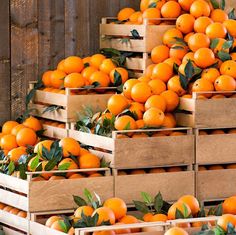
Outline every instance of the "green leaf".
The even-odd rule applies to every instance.
[[[57,111],[62,108],[64,107],[60,106],[54,105],[50,105],[48,106],[43,110],[42,114],[44,114],[48,112],[52,112]]]
[[[65,163],[59,166],[58,169],[61,170],[68,170],[69,166],[70,168],[71,163],[70,162],[66,162],[68,163]]]
[[[189,84],[188,80],[183,74],[179,73],[181,87],[185,90],[189,89],[188,88],[188,82]]]
[[[26,178],[27,180],[27,175],[26,174],[27,168],[26,164],[19,164],[18,167],[18,169],[20,173],[20,178],[25,180]]]
[[[187,206],[184,202],[183,204],[184,212],[183,211],[184,218],[188,218],[189,216],[189,214]]]
[[[117,57],[121,56],[121,52],[115,49],[111,48],[103,48],[100,50],[101,54],[105,55],[107,58],[111,58],[115,56],[119,56]]]
[[[230,234],[234,234],[235,232],[235,227],[232,223],[228,223],[227,226],[227,233]]]
[[[184,50],[184,47],[182,46],[172,46],[171,49],[173,49],[180,50],[178,49],[183,50]]]
[[[130,122],[128,122],[124,128],[124,130],[130,130],[131,126]]]
[[[213,39],[211,41],[210,47],[211,49],[215,49],[218,45],[219,43],[219,39],[217,38]]]
[[[149,4],[148,8],[156,8],[157,7],[157,3],[156,2],[152,2],[154,3]]]
[[[91,203],[93,202],[93,197],[91,193],[88,189],[85,188],[84,190],[84,194],[90,204]]]
[[[60,227],[63,231],[65,233],[69,232],[68,231],[67,227],[64,221],[63,220],[59,220],[58,222]]]
[[[149,212],[149,209],[147,205],[143,202],[137,201],[133,201],[134,204],[136,209],[141,212],[145,214]]]
[[[194,73],[195,73],[193,64],[191,60],[188,60],[187,64],[186,64],[184,72],[185,72],[185,76],[187,79],[187,80],[191,79],[194,75]]]
[[[15,165],[13,161],[11,161],[8,166],[8,170],[7,174],[10,175],[14,172],[15,168]]]
[[[220,9],[225,10],[225,4],[226,6],[225,0],[220,0]]]
[[[122,77],[120,73],[118,72],[116,71],[118,70],[115,70],[114,77],[114,85],[116,86],[120,86],[122,83]]]
[[[49,161],[48,162],[45,166],[44,170],[46,171],[50,171],[54,169],[58,162],[57,160],[53,159]]]
[[[82,198],[78,196],[73,195],[74,202],[80,207],[81,206],[86,206],[87,204],[87,202]]]
[[[86,68],[90,66],[90,64],[89,63],[85,63],[84,66],[84,68]]]
[[[218,58],[219,56],[220,60],[225,61],[233,59],[232,58],[229,53],[223,51],[219,51],[218,54]]]
[[[36,169],[39,163],[39,156],[36,156],[33,160],[30,165],[30,169],[32,170]]]
[[[216,226],[214,230],[215,234],[216,235],[225,235],[226,234],[226,230],[225,232],[224,229],[219,226]]]
[[[134,30],[130,31],[133,38],[136,39],[140,39],[141,38],[137,30],[136,29],[132,29]]]
[[[230,49],[233,45],[233,41],[227,41],[223,43],[222,48],[224,50]]]
[[[91,84],[95,87],[93,88],[99,87],[102,85],[98,82],[94,82]]]
[[[176,209],[175,218],[178,219],[184,219],[185,217],[182,212],[178,209]]]
[[[222,203],[218,205],[215,209],[214,215],[217,216],[222,216],[223,212],[223,204]]]
[[[233,8],[228,14],[229,19],[236,19],[235,14],[235,9]]]
[[[175,74],[178,74],[179,68],[178,64],[174,63],[173,68]]]
[[[173,41],[173,43],[178,44],[183,46],[187,46],[187,44],[184,40],[183,38],[175,37],[174,36],[175,41]],[[183,47],[182,48],[183,50]]]
[[[143,200],[146,204],[152,204],[153,203],[153,199],[150,194],[149,194],[145,192],[141,192],[141,196]]]
[[[219,2],[218,4],[217,0],[210,0],[212,5],[214,9],[219,9],[220,7]]]
[[[33,90],[32,88],[26,96],[26,101],[25,99],[26,105],[27,107],[28,105],[33,98],[36,92],[36,90],[34,87]]]
[[[160,192],[155,196],[154,201],[154,207],[157,213],[161,213],[161,210],[163,206],[163,199],[161,193]]]
[[[102,202],[100,196],[96,193],[94,191],[94,194],[96,198],[98,203],[98,207],[102,206]]]

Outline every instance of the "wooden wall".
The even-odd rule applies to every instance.
[[[85,56],[94,53],[98,51],[99,31],[99,23],[102,16],[115,16],[119,9],[126,6],[130,6],[138,9],[140,0],[1,0],[0,3],[0,123],[11,118],[13,119],[19,116],[23,111],[25,106],[24,101],[28,86],[28,81],[37,79],[45,70],[55,67],[59,60],[70,55],[76,55]],[[233,3],[236,7],[236,0],[226,0],[228,5]]]

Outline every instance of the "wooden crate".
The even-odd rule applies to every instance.
[[[111,167],[118,169],[140,168],[160,166],[171,165],[189,165],[194,163],[194,137],[190,128],[175,128],[173,129],[159,129],[127,131],[114,131],[112,138],[97,135],[74,130],[69,130],[69,136],[77,140],[86,145],[102,149],[96,153],[103,156],[109,161],[111,162]],[[122,139],[117,138],[117,134],[126,134],[130,132],[138,133],[143,132],[162,132],[164,131],[185,131],[187,134],[183,136],[167,136],[155,137],[133,138],[126,138]],[[75,125],[71,125],[73,129]]]
[[[5,234],[6,235],[18,235],[27,234],[29,229],[29,219],[27,218],[23,218],[5,211],[1,210],[0,211],[0,225],[4,226],[3,227],[3,230]]]
[[[160,191],[164,199],[170,202],[175,201],[183,195],[189,194],[194,196],[195,192],[195,188],[194,171],[191,170],[178,172],[154,173],[143,174],[137,175],[118,175],[117,170],[114,170],[114,176],[115,196],[123,199],[128,204],[132,204],[134,200],[141,200],[141,192],[146,192],[153,196],[154,196]]]
[[[195,130],[196,142],[196,164],[200,165],[213,164],[218,164],[235,163],[236,161],[236,134],[217,134],[199,135],[199,131],[202,130],[208,131],[214,129],[210,129],[209,128],[205,129],[197,129]]]
[[[107,101],[113,94],[95,94],[73,95],[72,92],[80,90],[82,91],[86,90],[84,88],[76,89],[72,89],[66,88],[65,94],[54,93],[41,90],[36,90],[35,95],[32,102],[29,104],[29,108],[33,111],[30,113],[34,116],[67,123],[76,121],[78,117],[78,112],[83,111],[85,107],[90,107],[95,110],[105,110],[107,106]],[[52,106],[58,106],[58,109],[53,111],[44,112],[47,107]],[[114,90],[114,88],[103,88],[106,90]],[[100,89],[99,87],[95,89]],[[32,89],[32,83],[31,86]]]
[[[201,92],[197,93],[193,93],[193,99],[185,98],[180,98],[179,110],[183,112],[179,112],[176,114],[177,120],[177,124],[181,126],[185,126],[199,128],[209,127],[210,128],[224,128],[229,127],[236,126],[236,98],[210,99],[198,99],[198,96],[204,94],[209,93],[216,94],[229,93],[229,92]],[[236,92],[230,92],[231,95],[233,93],[235,94]]]
[[[61,139],[65,137],[68,137],[68,125],[66,128],[62,128],[50,125],[44,124],[43,125],[43,130],[45,130],[43,134],[43,136],[48,137],[54,139]]]
[[[236,169],[230,169],[214,170],[198,171],[196,168],[196,197],[201,201],[211,201],[215,200],[217,201],[225,199],[232,196],[236,194],[236,181],[234,180],[236,177]]]
[[[55,210],[59,210],[72,209],[76,206],[73,200],[73,195],[81,195],[86,187],[91,191],[94,191],[101,196],[102,199],[106,199],[113,196],[113,178],[111,175],[109,168],[99,168],[97,169],[84,169],[65,171],[50,171],[51,173],[76,172],[80,173],[88,171],[93,171],[104,172],[107,174],[103,177],[90,178],[72,179],[66,179],[50,181],[32,181],[33,174],[46,173],[49,172],[39,172],[29,173],[28,180],[24,180],[20,179],[0,173],[0,202],[4,203],[28,212],[50,211]]]

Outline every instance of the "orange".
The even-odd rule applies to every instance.
[[[212,99],[215,99],[226,98],[224,95],[219,94],[218,95],[214,95],[210,98]]]
[[[29,128],[25,128],[21,129],[18,133],[17,132],[16,139],[18,146],[23,146],[25,147],[30,146],[34,146],[36,144],[37,140],[37,136],[34,130],[33,130]]]
[[[213,23],[212,19],[208,17],[204,16],[197,18],[194,23],[194,31],[197,33],[204,33],[206,32],[206,28],[211,24]]]
[[[165,115],[164,114],[160,109],[153,107],[149,109],[144,113],[143,118],[145,125],[145,126],[150,127],[159,127],[163,124]]]
[[[152,217],[153,217],[153,214],[152,213],[148,213],[143,216],[143,221],[146,222],[150,222]]]
[[[91,172],[89,173],[93,173],[89,175],[90,179],[92,177],[103,177],[103,175],[99,173],[95,173]]]
[[[159,109],[163,112],[165,112],[166,108],[166,102],[164,98],[162,96],[158,95],[153,95],[149,97],[145,103],[145,110],[147,111],[149,109],[155,107],[153,108],[157,108]]]
[[[170,49],[169,55],[172,59],[172,57],[176,58],[180,60],[182,60],[184,56],[188,53],[188,48],[185,46],[177,44],[174,44]]]
[[[161,221],[162,222],[166,222],[168,219],[166,215],[164,214],[155,214],[155,216],[154,214],[150,220],[150,222],[157,222]]]
[[[114,213],[115,215],[115,219],[118,220],[125,216],[127,212],[127,208],[126,204],[122,199],[118,198],[110,198],[105,201],[103,206],[106,207],[110,208]]]
[[[173,69],[174,64],[177,64],[179,67],[181,64],[181,60],[177,59],[179,58],[172,57],[167,59],[163,62],[169,64]]]
[[[82,213],[86,216],[92,216],[92,215],[94,211],[94,209],[90,206],[81,206],[79,207],[75,210],[74,215],[75,219],[78,220],[82,218],[82,216],[81,218]]]
[[[155,66],[155,64],[150,64],[146,69],[144,74],[145,76],[150,78],[152,74],[153,69]]]
[[[181,7],[177,2],[173,1],[169,1],[167,2],[162,6],[161,10],[161,14],[163,18],[176,18],[180,16],[181,12]]]
[[[12,211],[13,207],[9,206],[7,206],[3,208],[3,211],[10,212],[11,209]]]
[[[86,65],[90,66],[90,62],[91,58],[90,56],[88,57],[86,57],[82,59],[82,60],[84,64],[84,67]]]
[[[93,73],[98,71],[97,68],[91,66],[87,66],[89,67],[84,68],[82,72],[81,73],[82,77],[88,81],[90,81],[90,78]]]
[[[137,126],[135,120],[131,117],[127,115],[123,115],[125,116],[121,116],[117,118],[115,122],[115,126],[116,130],[133,130],[137,128]]]
[[[80,88],[84,86],[85,84],[85,82],[83,76],[79,73],[71,73],[65,77],[64,82],[64,87],[67,88]]]
[[[0,210],[5,209],[3,208],[7,206],[6,205],[2,203],[0,203]]]
[[[22,124],[19,124],[13,128],[11,132],[11,134],[16,135],[18,132],[20,130],[26,127]]]
[[[60,224],[63,223],[64,225],[64,221],[61,217],[61,219],[57,220],[54,222],[52,224],[50,228],[55,230],[60,231],[65,233],[66,232],[64,226]]]
[[[42,155],[42,147],[43,145],[45,149],[46,148],[49,152],[51,147],[51,146],[53,142],[52,140],[43,140],[45,141],[41,141],[35,145],[34,149],[34,153],[39,153],[37,154]]]
[[[142,103],[145,103],[147,100],[152,94],[151,87],[145,82],[140,82],[136,84],[132,87],[131,92],[131,97],[134,101]]]
[[[194,36],[194,32],[192,32],[187,34],[184,36],[184,40],[187,44],[189,40],[189,39],[193,34]]]
[[[115,115],[115,116],[119,114],[123,111],[128,108],[129,104],[127,98],[122,95],[118,94],[114,94],[116,95],[111,96],[108,101],[107,106],[108,110],[114,115]]]
[[[117,67],[113,62],[111,59],[106,59],[104,60],[103,61],[101,65],[100,64],[99,70],[107,74],[110,74],[111,71]]]
[[[118,221],[125,224],[132,224],[137,223],[139,222],[137,218],[131,215],[127,215],[125,216]],[[138,228],[134,228],[136,229],[131,229],[132,234],[134,232],[138,232],[141,230]]]
[[[142,76],[143,77],[139,77],[138,80],[141,82],[147,82],[147,83],[152,79],[150,77]]]
[[[131,93],[132,87],[136,84],[140,82],[136,79],[130,79],[128,80],[124,83],[123,89],[123,93],[126,98],[131,99]]]
[[[180,81],[180,77],[176,75],[177,76],[172,77],[168,82],[167,84],[168,90],[171,90],[175,92],[180,96],[184,95],[186,92],[182,87]]]
[[[171,113],[165,113],[165,116],[164,121],[162,125],[163,127],[168,128],[172,128],[176,127],[176,121],[174,115]]]
[[[60,61],[57,66],[57,70],[61,70],[61,71],[65,72],[64,61],[66,60],[64,59]]]
[[[151,88],[152,94],[155,95],[159,95],[166,90],[166,85],[162,80],[158,79],[153,79],[155,80],[151,80],[148,84]]]
[[[203,70],[201,77],[202,79],[206,79],[211,82],[214,83],[215,81],[220,75],[219,71],[215,68],[211,68]]]
[[[91,153],[86,153],[88,154],[85,154],[81,156],[80,155],[79,161],[79,165],[81,169],[98,168],[100,167],[100,158],[97,156]]]
[[[188,205],[191,210],[191,212],[193,216],[197,214],[200,210],[200,206],[198,201],[194,196],[190,195],[185,195],[181,197],[180,197],[178,201],[181,202],[182,202]]]
[[[187,64],[189,60],[192,62],[194,62],[194,53],[193,52],[189,52],[183,57],[182,61],[182,65],[183,63],[185,68],[186,63]]]
[[[163,45],[159,45],[159,46],[154,47],[151,52],[151,58],[154,64],[155,63],[157,64],[160,63],[169,58],[169,48],[167,46]]]
[[[164,168],[155,168],[153,169],[152,169],[148,172],[151,173],[165,173],[166,172]],[[155,133],[158,134],[158,133],[159,132]],[[161,133],[160,131],[159,133]],[[154,133],[154,135],[155,135],[155,134]],[[153,135],[152,134],[152,136],[153,136]]]
[[[178,0],[178,2],[183,10],[188,11],[189,11],[192,4],[195,0]]]
[[[220,9],[214,9],[211,13],[210,18],[211,16],[211,18],[214,22],[218,22],[222,23],[227,20],[228,20],[228,16],[226,12],[224,10]]]
[[[183,132],[178,132],[178,131],[175,131],[169,134],[170,136],[183,136],[183,135],[186,135],[186,133],[183,133]],[[176,168],[176,169],[178,169],[177,171],[180,171],[181,168]],[[173,170],[173,167],[169,169],[172,169]],[[175,169],[175,168],[174,169]]]
[[[91,75],[89,80],[92,85],[95,83],[99,83],[97,84],[101,87],[108,87],[110,82],[110,80],[109,76],[105,73],[101,71],[97,71],[95,72]]]
[[[231,165],[227,165],[226,168],[227,169],[236,169],[236,164],[229,164]],[[234,129],[231,130],[227,133],[230,134],[235,134],[236,132],[236,130]]]
[[[219,38],[225,38],[227,33],[227,30],[225,26],[221,23],[216,22],[214,23],[213,23],[207,26],[206,30],[206,34],[210,39]]]
[[[221,66],[220,67],[220,73],[223,75],[227,75],[233,77],[235,80],[236,78],[236,62],[233,60],[230,60],[223,62]]]
[[[13,128],[19,125],[19,123],[15,121],[8,121],[4,123],[2,127],[2,133],[5,134],[11,134]]]
[[[193,85],[192,90],[194,92],[207,92],[214,91],[214,86],[211,81],[210,81],[206,79],[199,79],[195,81]],[[211,98],[212,94],[204,94],[204,96],[209,98],[210,96]]]
[[[188,234],[183,228],[177,227],[173,227],[171,228],[165,232],[165,235],[188,235]]]
[[[132,103],[129,109],[130,111],[136,114],[137,118],[135,118],[139,120],[142,119],[143,115],[143,111],[138,107],[136,105],[132,105]],[[141,103],[136,103],[138,104],[139,104]],[[135,103],[137,102],[133,102]]]
[[[130,14],[129,21],[133,23],[139,22],[137,23],[142,23],[142,13],[140,11],[136,11],[138,12],[134,12],[131,16]]]
[[[134,13],[135,13],[135,10],[132,8],[122,8],[124,9],[120,10],[117,17],[119,21],[123,21],[128,20],[130,16]]]
[[[202,0],[197,0],[193,2],[190,8],[190,14],[194,16],[196,18],[198,18],[202,16],[207,16],[207,18],[210,14],[211,10],[209,5],[206,1]]]
[[[236,38],[236,21],[232,19],[227,19],[229,20],[224,21],[223,25],[225,26],[228,32],[232,37]]]
[[[51,85],[51,77],[52,71],[49,70],[49,71],[44,72],[42,76],[42,81],[45,87],[50,87]]]
[[[191,215],[191,210],[190,208],[186,203],[178,201],[178,202],[175,203],[169,208],[168,213],[168,220],[172,220],[176,219],[176,212],[177,208],[185,217],[189,217],[187,216]]]
[[[145,124],[142,118],[141,120],[137,120],[136,123],[137,129],[141,129],[144,128]]]
[[[98,69],[99,69],[100,65],[102,64],[103,60],[107,59],[106,58],[104,55],[100,54],[96,54],[92,56],[91,55],[90,61],[90,65]]]
[[[59,162],[58,167],[63,166],[63,165],[68,163],[69,165],[67,168],[67,170],[77,169],[79,168],[78,166],[72,159],[68,158],[65,158]],[[74,173],[67,173],[66,176],[69,177]]]
[[[199,166],[198,169],[198,171],[206,171],[208,169],[204,166]]]
[[[18,162],[18,161],[22,155],[23,155],[27,154],[26,149],[25,147],[19,147],[15,148],[10,151],[9,152],[8,154],[10,161],[16,162],[14,163]]]
[[[97,225],[101,225],[103,221],[104,222],[109,221],[111,225],[115,224],[115,215],[114,213],[110,208],[106,207],[101,207],[99,208],[94,211],[92,216],[96,214],[98,214],[98,220]]]
[[[75,230],[74,227],[71,227],[67,233],[69,235],[74,235],[75,234]]]
[[[97,231],[92,233],[92,235],[116,235],[115,231],[111,230],[105,230],[103,231]]]
[[[49,180],[49,181],[56,180],[62,180],[66,178],[62,176],[51,176]]]
[[[167,105],[166,108],[166,112],[170,112],[175,110],[177,107],[179,103],[179,98],[177,94],[173,91],[169,90],[165,91],[160,95],[165,99]]]
[[[10,213],[16,215],[20,212],[20,210],[16,208],[12,208],[9,212]]]
[[[68,157],[72,155],[75,156],[79,156],[80,154],[80,145],[75,139],[68,137],[64,137],[66,138],[61,139],[59,143],[59,144],[62,148],[63,152],[63,157]]]
[[[209,48],[210,44],[210,40],[209,37],[202,33],[197,33],[191,36],[190,37],[188,41],[188,45],[190,49],[194,52],[196,52],[198,49],[203,48]]]
[[[83,70],[84,66],[84,64],[81,58],[76,56],[71,56],[67,57],[64,61],[64,70],[67,74],[74,73],[79,73]]]
[[[148,23],[155,24],[159,24],[160,22],[160,20],[152,20],[156,18],[161,18],[161,13],[159,9],[155,8],[149,8],[147,9],[143,12],[143,19],[148,19]]]
[[[136,133],[132,135],[132,138],[141,138],[145,137],[145,138],[149,137],[147,134],[143,133]]]
[[[74,174],[68,177],[68,179],[75,179],[84,178],[84,176],[78,173],[74,173]]]
[[[168,82],[168,81],[173,75],[173,68],[171,68],[171,66],[165,63],[160,63],[156,65],[153,70],[152,79],[159,79],[163,81],[164,82]]]
[[[118,82],[115,82],[115,73],[119,73],[117,74],[119,75],[121,79],[121,83],[123,84],[128,80],[129,76],[128,71],[125,69],[121,67],[120,67],[113,69],[110,73],[110,78],[112,83],[115,84]]]
[[[131,229],[127,228],[123,229],[117,229],[115,230],[115,234],[126,234],[131,233]],[[124,225],[124,223],[123,223],[117,222],[119,223],[115,223],[115,225]]]
[[[176,23],[176,28],[180,30],[182,33],[187,34],[193,31],[194,27],[195,18],[192,15],[188,14],[183,14],[177,18]]]
[[[0,141],[2,142],[0,143],[1,149],[6,150],[11,150],[18,147],[16,140],[16,136],[9,134],[7,134],[3,136]]]
[[[208,169],[209,170],[220,170],[224,169],[224,167],[220,165],[211,165],[213,166],[209,166]]]
[[[51,74],[51,86],[54,88],[58,89],[62,88],[64,81],[65,76],[66,78],[66,73],[60,70],[54,70]]]
[[[23,211],[19,211],[17,215],[18,216],[24,218],[28,217],[27,216],[27,212]]]
[[[223,213],[226,214],[231,214],[236,215],[236,196],[231,196],[233,197],[230,197],[226,199],[225,200],[223,203],[222,208],[223,206]]]
[[[181,31],[175,28],[170,28],[172,29],[167,30],[164,34],[162,38],[163,44],[168,45],[166,46],[170,47],[174,44],[176,43],[176,39],[174,38],[182,38],[183,40],[183,35]]]
[[[23,123],[24,126],[32,129],[35,131],[39,131],[43,129],[42,127],[42,123],[37,118],[30,116],[30,117],[26,119]]]
[[[217,54],[218,54],[219,51],[223,51],[224,52],[229,53],[229,49],[228,48],[226,49],[223,48],[224,44],[226,41],[226,40],[222,38],[218,38],[218,42],[214,49],[213,50],[214,53]]]
[[[214,84],[216,92],[217,91],[235,91],[236,87],[236,82],[234,78],[230,76],[226,75],[223,75],[221,76],[216,79]]]
[[[233,61],[236,61],[236,52],[234,52],[230,54],[231,57]]]
[[[218,218],[217,225],[220,226],[223,230],[227,231],[227,228],[229,223],[233,225],[235,228],[236,224],[236,219],[235,215],[227,214],[222,215],[219,219]]]
[[[214,64],[215,62],[215,56],[213,52],[208,48],[201,48],[197,50],[194,54],[194,60],[197,66],[199,66],[201,68],[206,68]]]
[[[54,175],[51,173],[42,173],[41,176],[42,177],[46,180],[47,180]],[[46,171],[45,168],[48,163],[49,162],[45,160],[41,162],[42,164],[42,171]],[[51,170],[55,170],[58,168],[55,167]]]

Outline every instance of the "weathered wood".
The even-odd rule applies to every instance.
[[[10,76],[10,32],[9,34],[10,30],[9,13],[10,15],[9,8],[9,0],[6,0],[1,2],[0,7],[0,33],[1,37],[0,44],[0,124],[1,124],[5,121],[10,119],[10,107],[11,103],[10,98],[10,83],[11,85]]]

